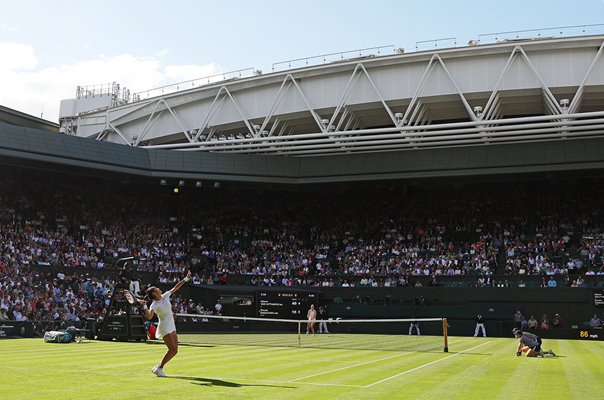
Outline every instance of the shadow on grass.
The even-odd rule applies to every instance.
[[[186,343],[183,343],[179,342],[179,346],[196,347],[208,348],[212,348],[216,347],[215,345],[205,344]]]
[[[216,347],[215,345],[203,344],[186,343],[178,342],[179,346],[194,347],[208,348],[212,348]],[[145,344],[152,345],[160,345],[165,346],[165,342],[153,341],[146,341]]]
[[[291,386],[270,385],[262,384],[244,384],[222,380],[216,379],[199,377],[179,376],[168,376],[167,379],[175,379],[188,380],[195,384],[205,386],[218,386],[234,388],[247,387],[259,387],[292,388],[296,388]]]

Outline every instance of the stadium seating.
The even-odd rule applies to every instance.
[[[180,280],[190,267],[195,272],[193,283],[200,285],[228,284],[335,287],[449,286],[460,287],[517,287],[521,279],[527,287],[541,286],[541,277],[555,276],[558,286],[602,286],[604,241],[603,218],[598,211],[603,188],[588,180],[551,184],[541,181],[512,184],[458,185],[435,184],[424,187],[394,187],[387,190],[329,189],[265,191],[245,188],[187,189],[177,194],[149,184],[133,184],[12,169],[4,172],[0,187],[0,279],[0,309],[14,314],[17,307],[26,318],[41,320],[99,318],[114,282],[107,275],[118,258],[132,256],[140,274],[163,284]]]

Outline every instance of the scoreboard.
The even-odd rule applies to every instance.
[[[577,338],[584,340],[604,340],[604,329],[585,326],[577,330]],[[598,289],[593,289],[593,305],[596,307],[604,307],[604,289]]]
[[[604,289],[594,289],[593,293],[593,297],[594,305],[600,307],[604,306]]]
[[[310,291],[265,290],[260,290],[256,292],[257,317],[264,318],[293,319],[306,319],[306,315],[311,304],[315,304],[315,309],[318,309],[318,292]]]

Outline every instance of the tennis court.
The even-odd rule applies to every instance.
[[[229,335],[181,335],[179,354],[164,368],[169,378],[157,378],[150,371],[165,352],[165,345],[154,342],[113,342],[91,341],[68,344],[48,344],[39,339],[2,339],[0,345],[4,368],[0,380],[0,399],[135,399],[166,396],[179,399],[375,399],[571,399],[600,398],[604,390],[604,343],[546,339],[544,347],[553,348],[561,357],[538,359],[519,358],[514,356],[516,344],[515,339],[459,337],[449,337],[449,353],[442,352],[440,338],[387,335],[304,335],[302,347],[289,346],[293,335],[259,334]],[[394,342],[412,342],[416,350],[383,349],[388,339]]]

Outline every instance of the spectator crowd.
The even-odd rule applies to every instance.
[[[0,183],[0,318],[50,321],[55,319],[96,318],[102,313],[114,284],[111,271],[119,257],[134,257],[136,270],[157,273],[159,283],[172,283],[182,278],[190,267],[195,272],[192,284],[225,284],[238,275],[249,285],[375,287],[440,285],[443,279],[469,279],[472,286],[508,287],[513,279],[521,287],[529,276],[541,276],[543,287],[585,287],[587,275],[603,275],[604,230],[600,199],[604,190],[588,180],[553,185],[542,181],[512,184],[414,186],[332,189],[265,190],[233,187],[216,189],[183,188],[179,194],[152,185],[40,173],[6,168]],[[62,271],[59,276],[36,272],[33,267],[56,267]],[[106,278],[87,277],[81,268],[107,271]],[[177,308],[191,310],[188,304],[177,304]]]

